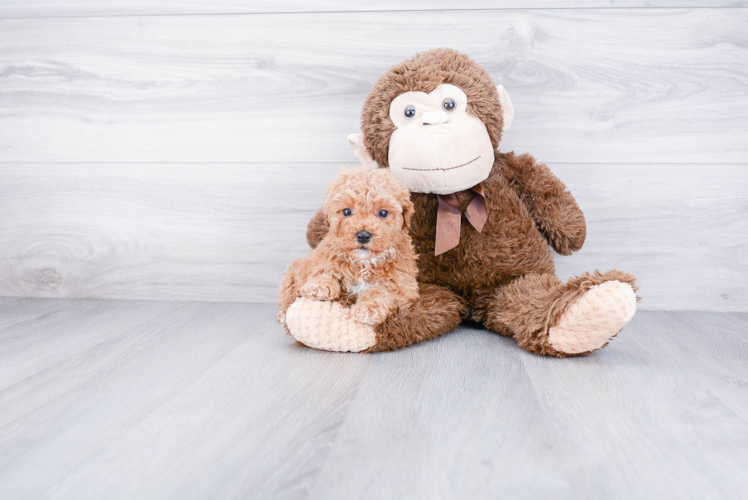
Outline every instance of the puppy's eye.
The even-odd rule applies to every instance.
[[[378,214],[378,216],[382,218],[386,218],[389,214],[390,213],[386,210],[380,210]]]
[[[408,105],[410,106],[407,106],[404,112],[406,118],[408,119],[412,119],[416,114],[416,108],[412,105]]]
[[[346,208],[342,210],[342,214],[344,217],[348,217],[352,215],[352,210],[348,208]]]
[[[447,98],[443,101],[442,105],[444,110],[450,112],[448,111],[452,111],[455,109],[456,105],[453,99],[449,98]]]

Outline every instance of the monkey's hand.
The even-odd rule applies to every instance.
[[[538,228],[548,242],[559,254],[568,255],[582,247],[586,236],[586,225],[583,213],[566,187],[544,164],[538,162],[529,154],[517,155],[510,153],[503,155],[501,173],[514,187],[527,207]]]
[[[341,294],[341,289],[339,281],[333,276],[326,274],[320,274],[309,279],[300,290],[300,294],[304,297],[316,300],[333,300],[339,298]]]

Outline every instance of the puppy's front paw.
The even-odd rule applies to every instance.
[[[321,282],[315,282],[311,283],[308,283],[303,286],[300,291],[301,295],[304,297],[316,300],[332,300],[337,298],[334,288],[327,283]]]
[[[371,303],[359,302],[352,307],[352,314],[355,319],[360,322],[371,326],[381,324],[387,317],[389,311],[384,307]]]
[[[277,315],[277,321],[282,324],[285,324],[286,315],[286,311],[284,309],[283,311],[279,311],[279,312]]]

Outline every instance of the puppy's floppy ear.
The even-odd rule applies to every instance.
[[[347,181],[350,174],[348,170],[344,168],[339,170],[338,174],[328,186],[326,193],[325,201],[322,210],[329,226],[329,218],[331,214],[331,204],[334,196],[342,187]]]
[[[411,220],[414,213],[414,205],[410,198],[410,192],[403,185],[399,194],[398,199],[402,207],[403,213],[404,228],[409,230],[411,226]]]
[[[386,179],[387,188],[392,192],[400,205],[401,205],[403,218],[403,226],[407,231],[411,226],[411,220],[414,213],[414,208],[408,188],[392,174],[388,168],[376,170],[378,175],[384,176]]]

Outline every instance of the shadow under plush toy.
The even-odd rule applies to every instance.
[[[394,314],[378,325],[368,326],[354,320],[343,308],[331,309],[327,303],[301,298],[288,310],[301,320],[288,328],[296,336],[295,326],[303,327],[318,349],[369,351],[391,350],[442,335],[456,328],[463,318],[479,322],[494,332],[514,338],[519,345],[530,352],[561,357],[587,353],[602,347],[630,321],[636,311],[635,276],[619,271],[587,273],[562,283],[556,275],[550,246],[564,256],[581,249],[587,231],[583,214],[565,185],[531,155],[497,152],[502,132],[507,129],[513,116],[513,106],[504,88],[495,86],[486,70],[462,53],[448,49],[434,49],[397,64],[380,77],[364,103],[361,134],[348,136],[355,153],[362,162],[388,169],[411,190],[414,209],[410,232],[418,257],[419,297],[407,311]],[[329,228],[321,211],[310,221],[307,236],[310,246],[316,247]],[[335,338],[344,335],[361,338],[355,349],[339,349]],[[335,328],[313,328],[321,316]]]

